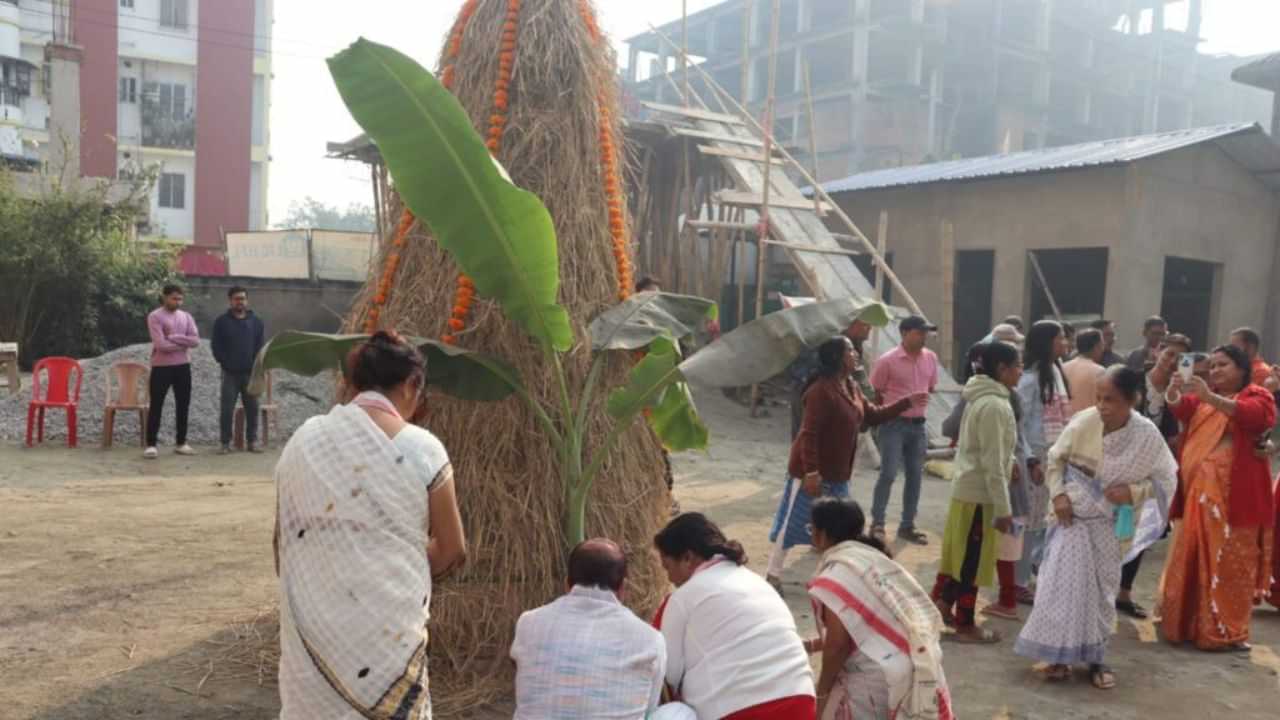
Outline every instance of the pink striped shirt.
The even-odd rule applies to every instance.
[[[152,367],[176,366],[190,363],[189,349],[199,346],[200,340],[196,323],[190,314],[181,310],[171,312],[162,307],[150,312],[147,322],[153,348],[151,362]]]
[[[883,405],[891,405],[906,397],[918,393],[933,393],[938,381],[939,369],[937,356],[927,348],[922,348],[919,354],[913,357],[900,345],[878,358],[870,377],[870,382],[879,395],[879,402]],[[902,418],[923,418],[927,408],[914,406],[901,414]]]

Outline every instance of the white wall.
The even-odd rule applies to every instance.
[[[36,66],[32,70],[32,80],[31,95],[23,101],[24,123],[26,128],[42,131],[46,130],[49,111],[49,103],[44,93],[43,72],[44,59],[42,46],[27,44],[23,43],[22,52],[22,57]]]
[[[249,193],[249,231],[260,231],[266,229],[265,208],[265,163],[253,162],[251,166]]]
[[[272,46],[271,38],[274,20],[273,13],[273,0],[255,0],[254,48],[259,55],[265,55],[270,53]]]
[[[251,143],[255,146],[266,146],[266,127],[268,119],[267,111],[266,80],[263,75],[254,75],[252,89],[252,114]]]
[[[185,177],[185,207],[181,209],[159,208],[159,185],[153,188],[150,199],[151,211],[151,231],[145,239],[161,239],[188,244],[194,243],[194,211],[196,194],[195,181],[195,163],[193,157],[167,157],[160,159],[153,155],[145,160],[147,164],[158,163],[162,165],[161,173],[182,173]],[[122,165],[127,161],[121,158]],[[137,160],[136,154],[132,159]]]
[[[33,42],[41,45],[52,40],[53,16],[53,10],[52,3],[47,0],[20,0],[22,36],[24,42]]]
[[[133,56],[191,65],[195,65],[197,61],[197,48],[198,0],[188,0],[187,29],[183,31],[161,26],[159,20],[161,13],[161,0],[135,0],[135,8],[119,8],[119,52],[121,56]]]

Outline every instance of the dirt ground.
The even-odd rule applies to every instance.
[[[158,461],[144,462],[135,448],[69,450],[53,447],[30,450],[0,446],[0,674],[0,720],[251,719],[274,717],[279,703],[271,683],[260,683],[255,636],[270,631],[257,617],[272,604],[275,588],[269,543],[274,496],[270,475],[275,455],[183,458],[166,454]],[[1092,689],[1082,675],[1066,685],[1048,685],[1011,649],[1016,623],[991,620],[1007,637],[1003,644],[980,648],[947,644],[945,665],[958,712],[965,718],[1193,718],[1229,711],[1232,718],[1275,718],[1280,700],[1280,612],[1262,608],[1255,613],[1251,657],[1204,654],[1159,643],[1150,623],[1122,622],[1110,649],[1120,688],[1108,693]],[[772,417],[750,420],[743,408],[712,392],[699,393],[699,406],[714,435],[711,451],[676,458],[676,491],[684,510],[703,510],[746,546],[753,568],[762,573],[768,550],[767,529],[780,495],[787,449],[787,408],[772,408]],[[802,548],[793,552],[786,575],[788,599],[804,633],[812,632],[812,617],[802,589],[817,559]],[[942,527],[948,490],[944,481],[928,479],[924,491],[919,526],[932,531]],[[925,548],[900,548],[899,557],[928,587],[937,566],[938,536]],[[1165,547],[1159,546],[1148,558],[1138,582],[1137,599],[1149,607]],[[873,479],[859,475],[853,497],[868,506]]]

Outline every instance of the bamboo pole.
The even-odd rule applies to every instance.
[[[806,102],[806,112],[808,123],[808,129],[810,156],[812,167],[812,174],[814,178],[819,178],[816,134],[816,121],[813,102],[810,71],[810,65],[806,59],[803,66],[804,83]],[[814,199],[815,214],[822,215],[821,200],[815,192]]]
[[[683,79],[683,93],[684,103],[686,107],[691,106],[688,48],[688,23],[687,0],[682,0],[682,47],[681,60]]]
[[[883,257],[876,253],[875,247],[843,210],[817,182],[817,181],[784,147],[776,146],[776,150],[790,165],[803,180],[810,184],[815,193],[820,194],[822,199],[832,205],[832,210],[837,217],[868,250],[879,265],[883,268],[885,275],[896,291],[902,294],[913,313],[926,317],[923,311],[897,275],[884,261]],[[730,103],[757,132],[765,133],[764,127],[713,78],[700,67],[694,67],[701,75],[709,88],[728,99]],[[660,40],[674,47],[671,39],[651,24],[651,29]]]
[[[741,66],[741,79],[740,92],[743,106],[749,102],[749,93],[748,89],[750,77],[750,34],[752,9],[752,0],[744,0],[744,10],[743,33]]]
[[[1062,323],[1062,315],[1050,288],[1037,257],[1035,251],[1028,251],[1028,257],[1043,289],[1056,319]]]
[[[757,319],[763,317],[764,313],[768,249],[767,241],[770,234],[770,224],[769,209],[772,182],[771,177],[772,163],[764,163],[762,201],[759,213],[760,223],[757,232],[757,259],[755,313]],[[773,149],[773,129],[775,105],[777,57],[780,23],[780,0],[773,0],[771,10],[771,20],[768,81],[764,119],[764,158],[770,157]],[[750,413],[752,417],[757,416],[760,396],[759,384],[752,386]]]
[[[877,253],[884,258],[887,246],[887,236],[889,217],[887,210],[880,211],[877,235]],[[878,359],[877,349],[881,331],[878,327],[873,329],[870,343],[871,349],[869,354],[864,350],[864,364],[869,365]],[[884,283],[885,279],[882,267],[877,263],[875,267],[874,282],[873,288],[876,301],[881,301],[884,296]]]

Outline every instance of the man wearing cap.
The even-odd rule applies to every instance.
[[[882,457],[880,474],[875,488],[872,511],[872,535],[883,540],[885,535],[885,520],[890,493],[900,464],[904,471],[903,511],[898,537],[919,545],[927,544],[927,536],[914,527],[922,481],[924,460],[928,445],[925,421],[927,401],[913,406],[897,418],[881,426],[878,435]],[[939,366],[937,356],[925,346],[930,333],[938,330],[924,318],[913,315],[903,320],[899,326],[902,341],[898,347],[884,354],[875,365],[870,380],[882,403],[891,404],[903,398],[933,392],[938,382]]]

